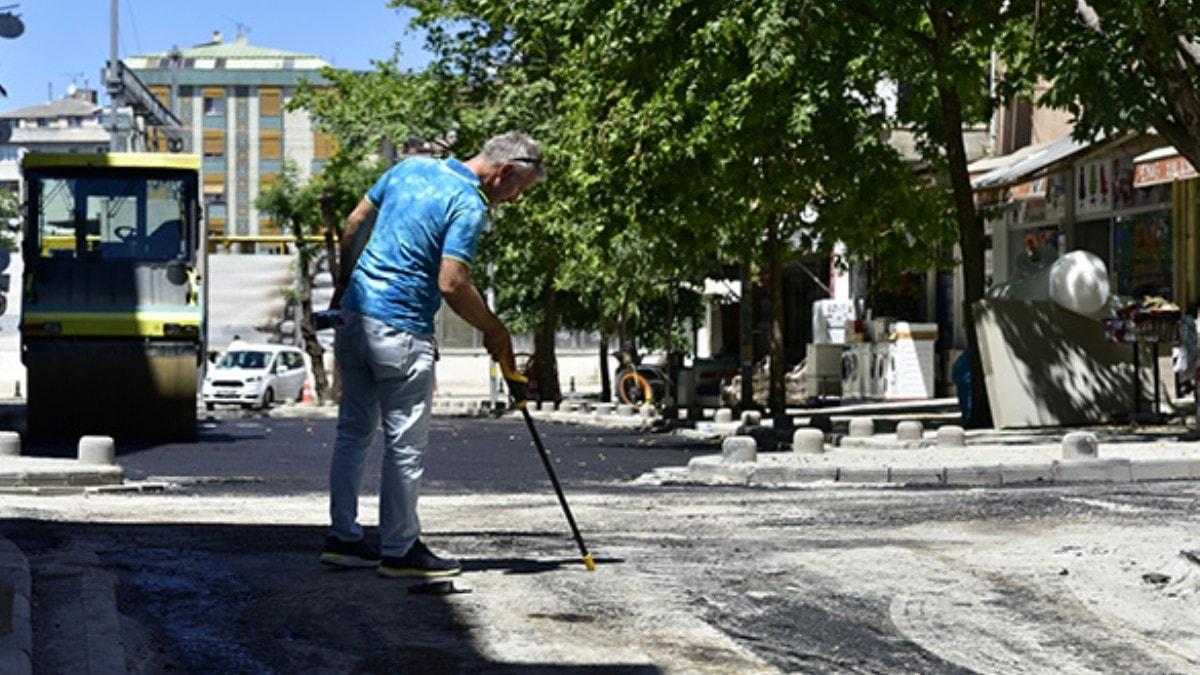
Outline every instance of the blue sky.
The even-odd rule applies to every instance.
[[[387,8],[384,0],[120,0],[120,28],[119,53],[122,57],[167,50],[174,45],[185,47],[210,41],[213,30],[220,30],[228,41],[236,35],[238,22],[247,26],[249,43],[267,47],[314,54],[341,68],[368,69],[371,60],[389,58],[396,43],[401,43],[401,66],[417,69],[429,61],[420,36],[407,32],[409,14]],[[110,0],[24,0],[13,10],[25,24],[25,33],[15,39],[0,39],[0,84],[8,91],[8,98],[0,97],[0,112],[47,101],[51,85],[55,99],[63,96],[71,82],[102,90],[99,73],[110,52]],[[11,0],[1,0],[0,5],[11,4]]]

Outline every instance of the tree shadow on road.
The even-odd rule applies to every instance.
[[[594,664],[502,662],[480,650],[475,633],[480,628],[464,623],[463,599],[474,595],[444,596],[406,593],[409,583],[379,578],[372,570],[335,570],[317,565],[317,555],[326,531],[325,527],[221,524],[109,524],[0,520],[0,533],[14,541],[29,559],[36,587],[40,561],[69,544],[94,550],[102,567],[117,574],[117,600],[120,611],[154,638],[149,648],[161,650],[192,672],[523,673],[593,673],[652,674],[662,672],[654,665],[631,663]],[[580,559],[505,557],[482,558],[463,557],[465,574],[454,582],[470,584],[471,573],[500,570],[510,575],[583,573]],[[568,613],[550,617],[567,622],[574,620]],[[599,564],[616,564],[620,559],[601,558]],[[442,534],[427,533],[436,546]],[[530,636],[530,649],[536,651],[536,637]],[[525,610],[513,608],[516,619]]]

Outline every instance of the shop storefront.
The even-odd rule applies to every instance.
[[[1156,190],[1170,193],[1169,212],[1159,211],[1159,220],[1166,218],[1169,230],[1169,243],[1160,244],[1163,233],[1158,222],[1143,227],[1141,244],[1144,250],[1147,240],[1157,246],[1156,255],[1171,257],[1172,261],[1170,283],[1173,292],[1171,300],[1194,315],[1196,302],[1200,295],[1200,243],[1197,235],[1200,224],[1200,180],[1194,167],[1173,148],[1163,148],[1135,157],[1133,182],[1136,190]],[[1136,264],[1135,274],[1146,271],[1146,266]],[[1155,282],[1162,283],[1160,276]]]
[[[1034,272],[1070,250],[1085,250],[1098,256],[1109,270],[1110,284],[1116,294],[1135,297],[1152,296],[1174,299],[1177,259],[1171,181],[1138,181],[1139,154],[1160,141],[1153,137],[1127,137],[1090,146],[1065,139],[1048,146],[1046,152],[1034,154],[1012,166],[982,177],[977,183],[983,202],[992,202],[985,212],[991,250],[988,257],[992,284],[1008,283]]]
[[[1076,178],[1075,211],[1075,248],[1088,251],[1098,256],[1108,267],[1111,286],[1118,295],[1135,297],[1156,296],[1170,300],[1174,297],[1173,270],[1171,193],[1169,184],[1138,186],[1135,182],[1135,153],[1129,151],[1100,157],[1079,163],[1072,168]]]

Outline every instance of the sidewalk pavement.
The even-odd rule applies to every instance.
[[[962,435],[962,445],[948,437],[940,439],[935,432],[922,432],[919,439],[909,440],[893,433],[857,437],[825,436],[819,446],[799,444],[791,451],[759,453],[752,436],[736,436],[723,441],[722,453],[693,458],[686,468],[660,469],[642,481],[730,485],[789,486],[831,484],[873,484],[914,486],[995,487],[1015,485],[1200,479],[1200,442],[1181,428],[1155,428],[1136,431],[1118,427],[1095,427],[1082,430],[970,431]],[[1083,433],[1084,451],[1079,453],[1079,437]]]
[[[754,412],[735,420],[729,411],[705,410],[706,419],[670,433],[713,444],[721,453],[693,458],[687,467],[664,467],[639,479],[641,483],[661,484],[791,486],[830,484],[871,484],[901,486],[998,487],[1016,485],[1200,479],[1200,444],[1192,426],[1097,426],[1078,429],[960,430],[955,398],[924,401],[868,403],[834,407],[788,410],[795,429],[778,430]],[[654,409],[581,401],[566,401],[555,410],[551,404],[530,403],[531,415],[538,421],[641,430],[665,430],[665,425]],[[484,416],[490,409],[485,398],[435,401],[435,415]],[[799,452],[793,436],[798,429],[809,429],[808,447]],[[1076,448],[1079,438],[1063,443],[1073,433],[1090,434],[1083,455]],[[730,452],[727,445],[733,439],[744,448],[753,447],[750,462],[744,453]],[[819,452],[812,447],[811,434],[820,429]]]

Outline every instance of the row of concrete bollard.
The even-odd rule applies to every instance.
[[[762,420],[762,412],[754,410],[747,410],[742,412],[739,419],[739,423],[743,426],[748,427],[755,427],[760,425]],[[730,408],[720,408],[715,411],[713,422],[720,424],[728,424],[733,422],[734,411]]]
[[[631,417],[640,416],[646,418],[651,418],[657,416],[657,410],[651,405],[636,407],[626,404],[576,402],[570,401],[564,401],[558,408],[559,412],[582,413],[591,413],[598,416],[614,415],[621,417]],[[531,409],[541,411],[551,412],[555,410],[555,404],[549,400],[542,402],[531,402]]]
[[[1095,434],[1088,432],[1071,432],[1062,437],[1062,459],[1094,459],[1098,457],[1098,440]],[[734,436],[724,439],[722,445],[722,461],[727,462],[756,462],[758,449],[756,439],[750,436]],[[818,454],[825,452],[825,433],[818,428],[800,428],[793,433],[792,449],[794,453]],[[959,426],[948,425],[937,429],[937,445],[941,448],[962,448],[966,446],[964,429]],[[924,437],[920,422],[902,422],[900,426],[908,425],[903,436],[897,435],[902,440],[918,440]],[[870,419],[863,419],[864,422],[871,423]]]
[[[938,428],[936,432],[937,446],[945,448],[958,448],[965,447],[966,443],[965,431],[961,426],[947,425]],[[910,442],[924,440],[924,425],[918,421],[909,420],[898,422],[896,429],[897,441]],[[869,437],[874,435],[874,421],[869,418],[854,418],[849,423],[848,437]]]
[[[112,437],[104,436],[82,436],[79,441],[77,449],[77,461],[87,464],[110,465],[116,465],[115,442]],[[0,431],[0,456],[20,456],[22,444],[20,434],[14,431]]]

